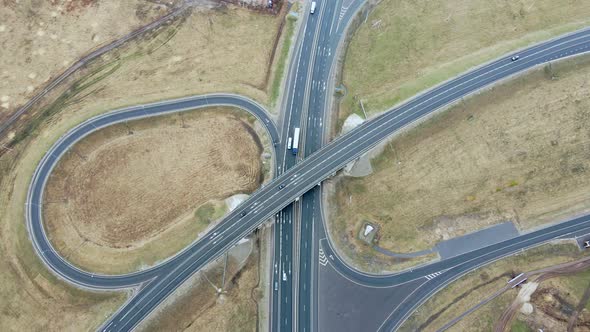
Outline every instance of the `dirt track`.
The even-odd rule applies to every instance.
[[[536,283],[540,283],[543,281],[563,275],[574,274],[590,268],[590,257],[586,257],[576,261],[561,264],[525,273],[528,278]],[[494,326],[494,332],[501,332],[506,331],[508,325],[513,319],[522,305],[522,299],[516,298],[508,308],[503,313]],[[577,311],[571,315],[575,318],[577,315]],[[573,322],[575,322],[574,318]]]

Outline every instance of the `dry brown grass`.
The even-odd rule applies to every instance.
[[[264,104],[269,101],[270,77],[276,64],[270,63],[274,45],[285,11],[276,16],[254,12],[229,4],[209,11],[198,6],[157,29],[144,34],[121,47],[102,56],[74,74],[60,87],[52,92],[19,120],[2,139],[2,144],[14,144],[36,130],[40,123],[59,114],[65,114],[68,122],[62,122],[64,129],[92,116],[113,109],[129,105],[189,95],[217,92],[234,92],[251,97]],[[6,73],[15,60],[9,57],[4,69]]]
[[[93,95],[102,101],[101,108],[111,109],[119,106],[188,95],[217,92],[234,92],[249,96],[263,103],[267,103],[269,99],[268,90],[267,73],[274,40],[282,17],[257,14],[238,7],[230,6],[215,10],[202,12],[195,11],[183,21],[166,31],[161,33],[159,42],[153,42],[154,49],[151,53],[118,60],[121,67],[99,84],[101,91]],[[168,33],[173,36],[169,39],[165,38]],[[85,104],[89,106],[94,103],[90,102]]]
[[[257,189],[262,180],[262,146],[247,116],[237,110],[216,108],[141,120],[109,127],[92,134],[76,144],[55,169],[47,185],[45,199],[44,220],[51,240],[57,250],[71,262],[87,270],[105,273],[119,273],[133,271],[143,265],[151,265],[183,248],[198,237],[207,225],[197,220],[195,212],[198,207],[211,200],[221,200],[238,193],[249,193]]]
[[[0,298],[0,331],[73,331],[94,330],[104,321],[105,317],[115,311],[125,300],[125,294],[113,294],[84,292],[56,279],[43,265],[34,252],[27,233],[24,217],[24,204],[29,181],[33,170],[38,160],[33,149],[27,149],[26,144],[19,144],[10,152],[0,157],[0,272]]]
[[[161,309],[139,328],[145,331],[185,331],[189,332],[214,331],[256,331],[256,323],[257,305],[252,297],[258,282],[258,253],[255,249],[248,259],[245,266],[240,270],[235,262],[229,268],[226,275],[227,280],[225,288],[226,293],[220,296],[215,291],[211,284],[203,277],[192,277],[194,285],[185,291],[180,290],[182,294],[178,294],[174,301]],[[218,287],[222,284],[222,260],[218,260],[214,267],[207,273],[207,278]]]
[[[471,272],[455,281],[428,300],[403,324],[399,331],[435,331],[442,326],[506,285],[507,281],[516,274],[575,260],[588,253],[579,250],[575,244],[550,244],[529,250],[522,254],[506,258]],[[506,307],[510,304],[520,289],[516,288],[505,293],[466,317],[449,331],[491,331],[494,324]]]
[[[5,0],[0,7],[0,44],[5,51],[0,59],[0,97],[4,99],[0,108],[0,112],[10,112],[33,95],[35,91],[52,77],[63,71],[79,58],[90,50],[124,35],[164,14],[169,10],[166,6],[143,0],[121,1],[112,0],[102,1],[43,1],[23,0],[19,1]]]
[[[7,331],[40,330],[50,331],[93,330],[103,322],[105,316],[111,313],[123,303],[124,295],[109,296],[80,291],[56,280],[45,268],[32,250],[24,222],[24,206],[27,188],[34,169],[45,152],[60,136],[76,124],[92,116],[123,105],[176,96],[215,90],[245,91],[248,95],[264,100],[267,93],[251,87],[251,83],[263,82],[270,55],[271,41],[280,18],[256,14],[234,7],[230,7],[223,11],[193,13],[190,17],[162,29],[160,34],[128,46],[116,53],[106,57],[98,64],[113,63],[96,73],[94,67],[75,78],[87,84],[79,84],[73,90],[74,94],[66,96],[48,112],[48,116],[27,130],[11,149],[0,156],[0,238],[2,245],[0,252],[0,270],[4,271],[1,276],[0,296],[7,301],[1,301],[0,330]],[[180,50],[194,66],[175,64],[174,61],[159,63],[163,59],[177,60],[175,50]],[[9,73],[16,59],[1,57],[9,63],[0,67],[0,72]],[[15,92],[10,94],[10,108],[15,104],[13,95],[23,91],[22,83],[15,82]],[[205,78],[219,82],[217,86],[209,85],[203,89]],[[46,280],[44,289],[35,286],[34,281]],[[256,68],[259,59],[267,59],[264,68]],[[251,63],[247,69],[240,65],[245,57]],[[199,59],[215,59],[215,66]],[[1,39],[10,27],[6,26],[5,31],[0,32]],[[207,50],[213,51],[216,56],[207,56]],[[57,63],[69,58],[62,55]],[[2,39],[2,45],[8,45],[6,39]],[[53,48],[47,48],[46,58]],[[148,93],[135,95],[140,90]],[[115,23],[110,28],[119,29]],[[2,13],[3,18],[12,19]],[[185,32],[177,31],[179,26]],[[114,11],[105,7],[109,13]],[[149,54],[141,51],[150,50]]]
[[[415,1],[395,0],[383,0],[371,13],[352,39],[346,55],[343,74],[343,80],[349,92],[344,100],[340,114],[342,119],[352,112],[362,113],[355,96],[363,100],[365,108],[369,114],[383,111],[391,106],[464,71],[510,51],[589,24],[590,2],[565,0],[453,0],[441,1],[419,0]]]
[[[376,172],[364,178],[346,178],[341,180],[337,192],[337,214],[334,218],[333,234],[343,234],[345,228],[347,236],[338,238],[342,246],[355,245],[360,246],[354,236],[365,219],[381,225],[380,245],[395,252],[409,252],[431,247],[439,241],[465,234],[502,221],[512,220],[521,231],[590,211],[590,178],[587,173],[590,168],[589,156],[590,140],[585,128],[590,126],[590,91],[587,86],[590,75],[590,58],[582,57],[539,70],[512,80],[465,101],[392,140],[381,155],[372,161]]]

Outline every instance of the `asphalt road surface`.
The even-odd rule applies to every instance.
[[[550,60],[588,51],[590,36],[587,29],[520,52],[520,60],[513,62],[507,56],[449,81],[442,85],[379,117],[365,123],[294,166],[275,180],[256,192],[213,230],[219,233],[214,242],[203,240],[196,243],[187,251],[191,254],[188,259],[179,263],[176,268],[147,286],[120,311],[113,318],[111,327],[127,329],[133,327],[182,282],[194,272],[219,255],[267,219],[336,171],[398,130],[447,105],[479,89],[499,80]],[[412,300],[421,299],[413,293]],[[286,186],[282,189],[278,189],[281,184]],[[376,282],[373,277],[371,283]]]
[[[286,145],[282,144],[282,158],[278,162],[282,167],[278,173],[286,171],[295,165],[299,159],[306,156],[311,144],[308,138],[311,133],[307,129],[309,125],[308,118],[315,117],[313,106],[310,102],[311,97],[318,89],[320,79],[317,74],[317,65],[325,57],[326,39],[339,40],[338,36],[329,34],[331,23],[341,4],[341,0],[334,1],[316,1],[317,5],[314,15],[310,14],[307,7],[303,12],[303,23],[300,43],[296,43],[296,51],[290,64],[290,75],[286,81],[291,82],[287,87],[281,114],[283,115],[282,128],[282,143],[286,142],[292,135],[295,127],[301,128],[300,149],[298,156],[293,155],[292,151],[288,151]],[[271,331],[277,331],[306,330],[297,326],[298,321],[292,317],[300,316],[296,306],[300,279],[299,269],[300,263],[297,256],[297,228],[301,220],[302,207],[301,202],[306,202],[305,197],[300,202],[287,206],[280,215],[288,217],[289,223],[277,223],[275,229],[275,239],[274,264],[280,267],[273,275],[274,284],[279,286],[274,288],[271,297]],[[325,108],[319,107],[322,115]],[[306,307],[304,311],[309,312],[310,308]]]
[[[36,251],[45,264],[57,275],[77,285],[90,288],[109,289],[115,289],[135,286],[151,279],[168,269],[175,263],[173,258],[152,268],[138,272],[119,276],[102,275],[83,271],[72,265],[56,253],[46,235],[42,220],[43,191],[48,177],[62,155],[77,142],[91,133],[107,126],[122,122],[153,116],[162,115],[183,111],[187,111],[210,106],[234,106],[250,112],[264,124],[269,135],[274,142],[278,141],[279,137],[274,123],[262,106],[249,99],[240,96],[219,94],[193,97],[126,108],[95,117],[78,125],[58,140],[42,159],[35,172],[28,193],[26,211],[26,219],[29,232]]]
[[[254,193],[212,230],[212,234],[194,243],[177,256],[152,269],[125,276],[112,277],[91,275],[72,268],[49,247],[41,247],[38,242],[45,238],[40,219],[43,186],[52,168],[43,165],[51,164],[61,154],[53,147],[44,158],[33,179],[27,202],[27,219],[35,246],[43,261],[64,278],[88,286],[99,285],[104,288],[127,287],[140,283],[155,277],[151,282],[145,284],[138,293],[105,323],[103,330],[126,331],[132,329],[185,280],[209,262],[218,257],[265,221],[335,172],[397,131],[468,95],[497,81],[548,61],[590,51],[590,30],[586,29],[518,52],[521,60],[511,61],[509,55],[466,73],[439,86],[380,116],[370,120],[309,156]],[[419,270],[423,278],[438,267],[436,278],[427,281],[400,304],[398,308],[407,309],[394,311],[379,328],[385,330],[394,330],[405,317],[440,285],[453,278],[445,266],[452,266],[455,274],[467,271],[478,265],[511,252],[512,248],[519,246],[526,247],[545,241],[546,237],[565,232],[566,228],[574,232],[589,228],[587,216],[558,225],[555,231],[542,230],[538,236],[530,238],[516,237],[514,245],[502,243],[459,256],[436,264],[395,276],[400,280],[407,279],[414,280]],[[144,106],[107,114],[92,119],[75,128],[81,133],[67,135],[55,144],[65,149],[87,133],[111,124],[141,117],[155,115],[162,112],[146,113]],[[171,112],[190,107],[185,100],[174,104],[160,103],[160,107]],[[372,286],[387,282],[391,285],[391,277],[379,277],[364,275]],[[280,190],[279,185],[286,185]]]
[[[357,271],[351,268],[336,255],[327,239],[321,239],[320,251],[321,261],[319,308],[318,316],[320,317],[319,330],[357,331],[358,320],[371,313],[373,320],[370,324],[379,323],[368,330],[390,331],[395,329],[421,304],[437,291],[460,276],[492,261],[556,239],[573,238],[590,232],[590,214],[545,228],[508,240],[447,259],[398,274],[378,276]],[[369,297],[355,297],[355,301],[359,301],[356,309],[345,315],[350,297],[354,294],[374,294]],[[387,306],[379,298],[389,298],[392,292],[397,293],[398,301]],[[399,297],[401,287],[406,292],[404,297]]]
[[[338,55],[339,46],[344,41],[343,36],[350,22],[364,1],[358,0],[341,0],[339,1],[325,1],[318,5],[319,10],[322,17],[319,39],[316,46],[316,56],[313,63],[309,96],[307,103],[307,111],[303,119],[303,158],[310,156],[323,146],[329,130],[328,123],[330,115],[330,108],[332,100],[330,96],[331,86],[335,60]],[[317,312],[318,270],[319,270],[317,253],[319,235],[323,234],[319,228],[323,225],[322,218],[321,187],[315,187],[302,196],[300,217],[296,224],[298,228],[298,241],[296,261],[297,283],[294,289],[297,319],[294,321],[297,331],[307,332],[318,330],[317,320],[319,316]]]
[[[277,156],[277,174],[281,174],[296,164],[297,158],[287,146],[288,138],[293,139],[294,128],[301,127],[301,117],[303,113],[302,106],[307,98],[308,76],[313,58],[310,49],[314,49],[317,33],[318,15],[307,15],[304,9],[302,16],[301,30],[298,34],[288,72],[286,87],[281,105],[281,143]],[[292,331],[293,323],[293,287],[294,283],[293,272],[295,268],[293,259],[294,227],[295,214],[298,210],[299,206],[295,204],[290,204],[275,217],[274,234],[274,240],[273,265],[277,267],[273,272],[271,280],[273,286],[270,299],[270,331]],[[299,141],[303,144],[304,137]]]
[[[328,98],[329,80],[330,70],[334,61],[338,44],[343,41],[342,36],[346,27],[363,0],[336,0],[334,1],[318,1],[314,15],[309,14],[308,9],[304,10],[301,39],[296,42],[295,54],[290,65],[287,89],[282,107],[282,150],[278,174],[291,168],[299,159],[303,159],[322,147],[328,108],[324,106]],[[270,310],[270,321],[271,331],[310,331],[314,307],[312,303],[312,290],[314,285],[313,268],[315,264],[313,252],[313,220],[320,220],[319,207],[320,201],[319,188],[302,196],[300,201],[286,207],[280,214],[281,219],[286,218],[290,223],[278,221],[275,225],[273,266],[277,266],[272,275],[273,285]],[[301,128],[300,151],[297,158],[284,146],[296,126]]]

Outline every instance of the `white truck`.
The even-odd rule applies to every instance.
[[[310,10],[310,14],[314,14],[316,7],[316,1],[312,1]]]
[[[297,155],[299,142],[300,136],[300,128],[295,128],[294,131],[292,146],[292,151],[293,155]]]

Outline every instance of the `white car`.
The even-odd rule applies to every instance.
[[[590,240],[588,240],[584,242],[584,248],[590,248]]]
[[[511,61],[517,61],[519,59],[519,55],[516,55],[511,57]]]
[[[283,281],[287,281],[287,276],[285,272],[283,270],[283,279],[282,277]]]

